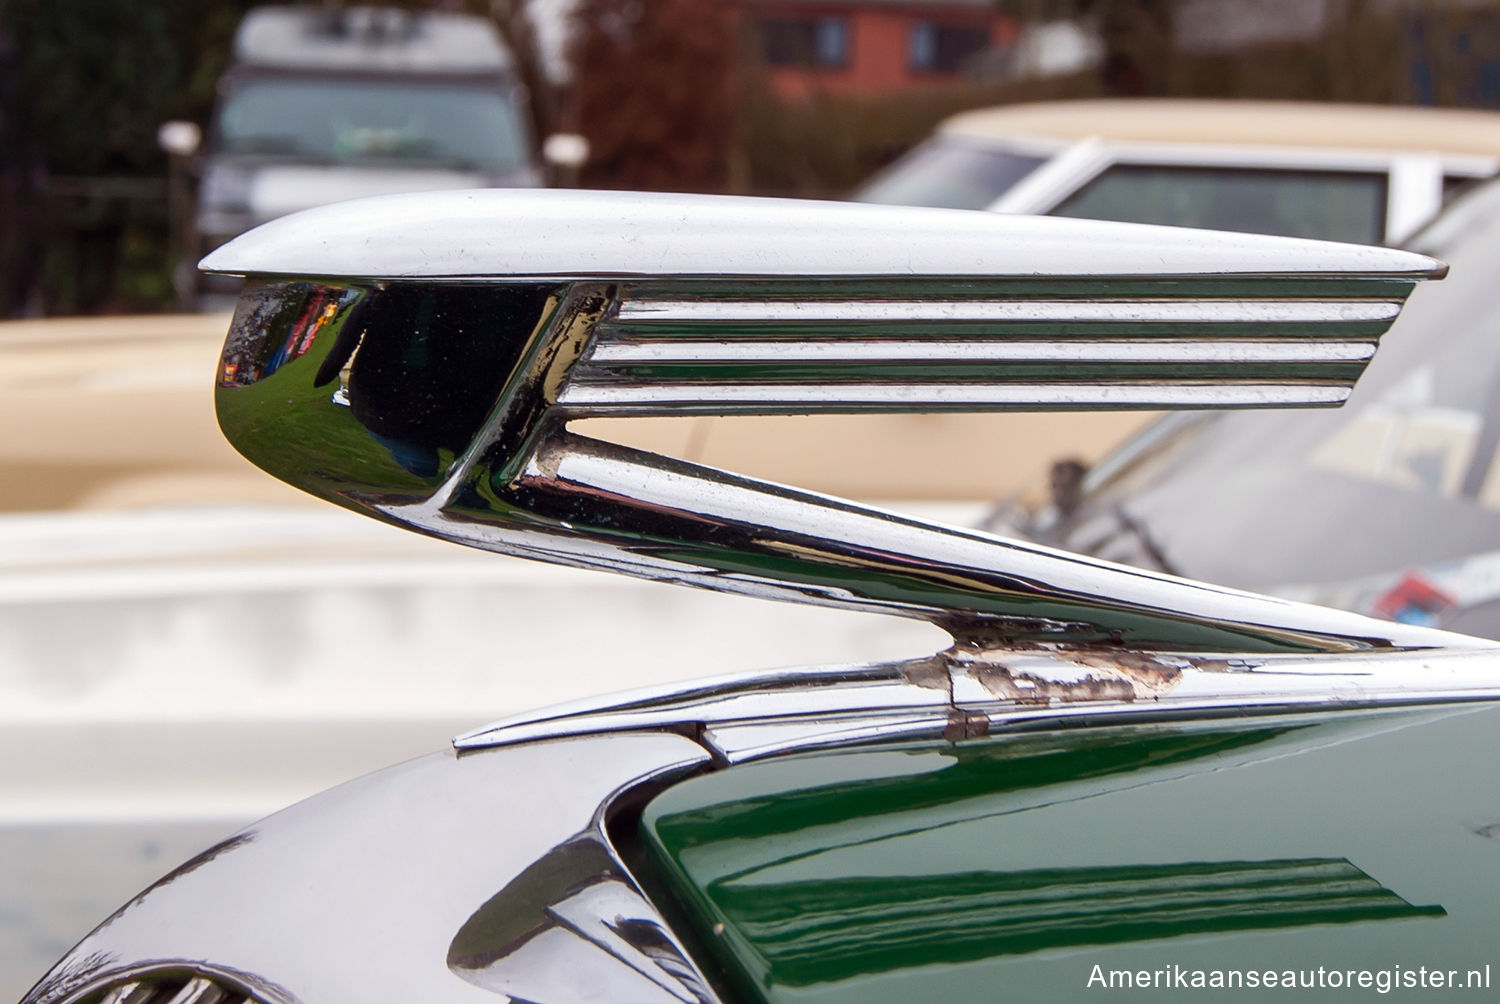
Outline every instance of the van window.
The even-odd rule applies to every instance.
[[[401,80],[276,77],[243,81],[224,102],[216,125],[216,152],[231,155],[256,155],[327,163],[390,162],[430,163],[472,169],[506,169],[523,165],[528,157],[524,136],[513,100],[498,84]]]

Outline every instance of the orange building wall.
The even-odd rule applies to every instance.
[[[912,26],[922,22],[968,26],[988,26],[991,46],[1002,45],[1014,39],[1018,27],[1011,18],[982,9],[930,5],[861,7],[850,4],[823,5],[815,3],[757,3],[744,7],[741,16],[802,18],[845,17],[849,26],[849,59],[843,68],[787,66],[765,67],[777,92],[788,97],[799,97],[818,92],[841,93],[880,92],[954,80],[955,74],[912,70],[909,65],[909,37]]]

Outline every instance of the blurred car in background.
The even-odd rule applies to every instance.
[[[1451,263],[1448,280],[1416,292],[1344,408],[1295,417],[1269,413],[1195,413],[1164,417],[1081,476],[1075,491],[1056,477],[1054,504],[1030,518],[1012,513],[1000,521],[1041,542],[1114,560],[1391,619],[1500,639],[1500,301],[1494,284],[1494,262],[1500,259],[1500,183],[1486,185],[1458,201],[1409,245]]]
[[[384,193],[484,186],[535,186],[543,183],[520,86],[508,51],[489,20],[459,13],[330,4],[256,8],[247,14],[238,29],[203,146],[193,240],[177,273],[178,286],[185,303],[207,295],[212,308],[232,305],[236,284],[200,279],[194,265],[200,256],[255,225],[294,211],[334,201]],[[163,129],[162,142],[172,154],[197,153],[197,129],[184,122]]]
[[[971,111],[951,117],[931,137],[863,185],[852,197],[867,202],[950,207],[1196,227],[1376,244],[1400,244],[1459,191],[1500,171],[1500,113],[1470,110],[1247,101],[1167,100],[1097,100],[1024,104]]]

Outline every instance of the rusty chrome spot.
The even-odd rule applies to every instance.
[[[929,657],[913,659],[901,664],[899,668],[900,677],[907,683],[920,688],[944,691],[951,694],[952,686],[950,673],[951,662],[944,652]]]
[[[1173,691],[1189,668],[1218,673],[1249,668],[1234,660],[1155,654],[1105,647],[1082,647],[1039,644],[992,646],[964,640],[942,654],[955,669],[980,685],[992,698],[1024,705],[1046,705],[1085,702],[1129,702],[1159,698]]]
[[[944,741],[953,742],[982,738],[990,735],[990,716],[981,712],[973,712],[955,708],[948,713],[948,720],[942,733]]]
[[[968,673],[995,698],[1023,705],[1044,705],[1090,701],[1135,701],[1138,689],[1127,680],[1096,675],[1091,672],[1081,678],[1070,680],[1053,680],[1035,673],[1014,670],[1000,665],[975,665]]]

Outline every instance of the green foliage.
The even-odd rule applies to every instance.
[[[136,0],[126,5],[115,0],[8,0],[0,9],[0,31],[9,36],[16,48],[23,101],[17,111],[25,137],[39,142],[48,172],[66,175],[115,174],[161,174],[165,163],[154,142],[157,125],[170,118],[205,120],[212,104],[215,82],[227,59],[230,37],[242,13],[253,5],[249,0],[224,0],[209,4],[187,0]]]
[[[8,0],[0,5],[0,38],[9,42],[11,87],[0,93],[0,182],[0,212],[10,229],[0,247],[0,273],[39,273],[41,307],[49,314],[159,308],[170,303],[168,235],[164,192],[165,158],[155,143],[159,124],[175,117],[206,122],[235,25],[252,0],[132,0]],[[16,313],[38,291],[0,283],[0,316]]]

